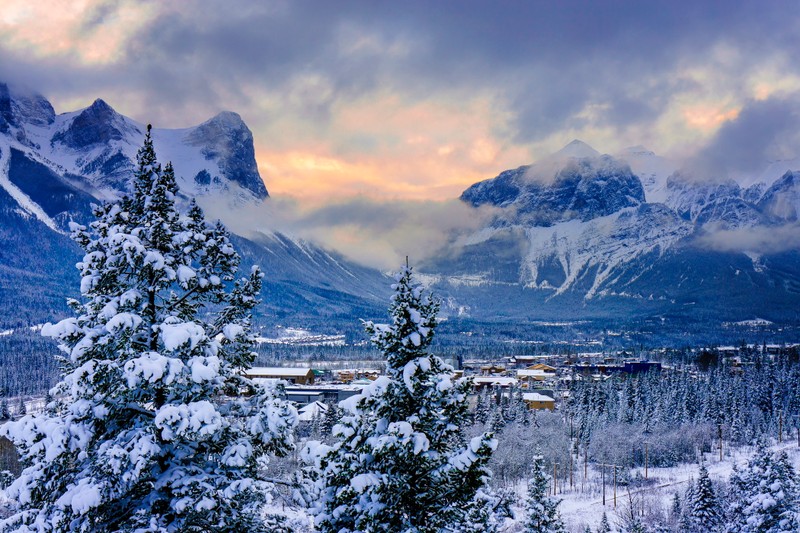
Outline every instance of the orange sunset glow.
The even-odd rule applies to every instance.
[[[197,124],[223,109],[237,111],[253,131],[259,169],[271,195],[297,198],[315,204],[351,197],[440,201],[456,198],[470,184],[546,156],[576,137],[604,152],[616,153],[628,146],[642,144],[666,156],[688,157],[715,137],[722,127],[736,123],[750,102],[781,98],[800,89],[800,77],[788,67],[792,60],[781,48],[752,64],[743,47],[723,33],[683,34],[681,27],[661,27],[658,19],[638,21],[660,28],[647,38],[658,40],[661,32],[672,37],[658,47],[693,39],[708,52],[687,54],[677,43],[674,58],[657,68],[643,60],[645,48],[621,45],[629,28],[609,15],[607,20],[616,30],[601,39],[553,40],[545,14],[527,17],[497,9],[458,24],[446,17],[424,24],[388,23],[376,12],[327,9],[306,13],[296,5],[276,1],[226,10],[221,4],[196,0],[172,4],[83,0],[77,2],[8,0],[0,14],[0,45],[3,51],[2,75],[42,89],[60,112],[74,111],[102,96],[118,111],[139,121],[177,128]],[[530,31],[476,34],[466,28],[491,18],[495,27],[530,27]],[[594,70],[576,70],[564,57],[575,57],[575,66],[592,56]],[[408,17],[426,6],[408,5]],[[300,34],[289,31],[295,23],[308,30]]]

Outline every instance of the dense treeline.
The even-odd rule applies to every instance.
[[[800,422],[800,366],[793,359],[784,357],[774,361],[757,354],[751,363],[741,367],[715,366],[704,372],[684,370],[670,370],[622,379],[610,379],[604,382],[575,381],[564,409],[564,415],[574,429],[575,441],[592,452],[592,443],[613,440],[620,446],[643,451],[628,454],[633,464],[642,464],[644,441],[649,441],[652,464],[669,465],[686,459],[699,448],[703,451],[721,434],[722,440],[734,444],[750,444],[764,436],[777,437],[779,432],[786,434]],[[614,433],[614,439],[607,438],[609,433]],[[599,446],[595,446],[595,453],[600,453]]]
[[[0,395],[7,396],[17,396],[42,395],[57,382],[58,375],[58,364],[57,359],[58,349],[52,339],[42,337],[38,331],[32,331],[26,328],[19,330],[15,330],[13,334],[0,336]]]

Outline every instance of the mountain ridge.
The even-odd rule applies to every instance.
[[[134,170],[135,157],[144,135],[145,126],[120,114],[100,98],[81,110],[58,114],[41,94],[20,92],[0,82],[0,248],[0,306],[13,311],[0,318],[0,326],[31,325],[58,318],[66,311],[65,298],[78,296],[78,274],[74,267],[82,252],[67,236],[70,221],[86,224],[92,220],[91,205],[115,199],[126,193]],[[264,283],[265,303],[257,313],[261,325],[277,319],[323,327],[334,316],[353,315],[371,317],[382,311],[389,280],[381,273],[355,265],[339,255],[281,233],[272,233],[253,239],[235,236],[243,256],[242,268],[259,263],[267,276]],[[232,206],[267,202],[270,196],[258,172],[251,132],[238,113],[222,112],[197,126],[174,130],[153,128],[152,133],[159,163],[173,162],[180,190],[180,203],[197,196]],[[57,250],[54,255],[36,253],[42,250]]]

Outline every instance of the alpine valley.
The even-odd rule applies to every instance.
[[[737,181],[721,178],[701,179],[639,146],[613,156],[599,153],[581,141],[574,141],[560,151],[532,165],[509,170],[465,189],[460,199],[476,209],[492,206],[493,218],[483,229],[454,236],[446,248],[416,265],[422,278],[441,299],[447,321],[443,337],[484,331],[541,332],[566,327],[593,331],[626,330],[687,343],[693,339],[714,340],[714,332],[761,327],[792,331],[800,321],[800,253],[792,243],[800,233],[800,161],[766,162],[763,173]],[[101,99],[84,109],[58,115],[43,96],[0,83],[0,310],[0,329],[34,325],[66,315],[66,298],[77,296],[79,250],[68,237],[70,221],[85,223],[91,216],[91,204],[118,198],[125,192],[146,126],[119,114]],[[278,232],[263,230],[234,238],[246,264],[260,263],[266,274],[258,325],[280,324],[310,328],[323,333],[358,334],[358,318],[382,316],[388,291],[386,274],[354,263],[320,245]],[[252,134],[237,113],[223,112],[198,126],[179,130],[152,129],[158,159],[174,163],[182,195],[240,206],[271,201],[257,168]],[[747,246],[730,247],[731,236],[746,237]]]

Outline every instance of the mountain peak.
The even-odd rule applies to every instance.
[[[210,121],[221,122],[235,124],[240,124],[244,122],[240,115],[238,113],[231,111],[222,111],[210,119]]]
[[[237,112],[223,111],[190,131],[186,139],[191,144],[200,148],[207,159],[217,159],[220,169],[230,179],[253,193],[258,198],[263,199],[267,197],[268,193],[258,171],[254,149],[252,133]]]
[[[105,101],[99,98],[98,98],[85,110],[91,110],[91,112],[108,114],[111,113],[116,113],[114,109]]]
[[[623,155],[644,156],[654,156],[655,153],[642,145],[632,146],[627,148],[623,150]]]
[[[0,82],[0,131],[6,132],[9,125],[19,127],[28,124],[41,126],[51,124],[55,118],[55,113],[51,104],[40,94],[27,88]]]
[[[142,134],[137,127],[128,123],[109,105],[103,100],[98,98],[89,106],[81,111],[72,121],[66,130],[57,133],[53,138],[53,142],[59,142],[74,149],[78,150],[95,145],[106,145],[112,141],[121,141],[127,132]]]
[[[577,158],[596,157],[600,155],[600,153],[586,143],[578,139],[574,139],[553,155],[559,156],[572,157]]]

